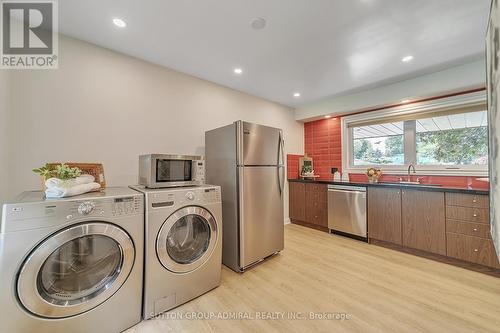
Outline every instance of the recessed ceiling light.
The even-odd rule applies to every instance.
[[[295,92],[293,95],[293,97],[298,98],[302,95],[298,92]]]
[[[125,21],[122,21],[124,20],[118,18],[114,18],[113,21],[114,24],[118,27],[122,28],[126,27],[126,25]]]
[[[324,118],[328,118],[327,119],[332,117],[330,116],[332,115],[325,115]]]
[[[266,20],[265,19],[260,17],[255,17],[257,18],[253,18],[250,23],[252,28],[256,30],[260,30],[264,28],[265,28],[266,24]]]
[[[404,57],[400,60],[403,62],[411,62],[409,61],[413,60],[414,57],[411,55],[409,55]]]
[[[238,75],[243,73],[243,70],[240,68],[235,68],[234,71],[235,74],[239,74]]]
[[[402,102],[400,103],[407,103],[411,101],[408,99],[404,99],[400,101]]]

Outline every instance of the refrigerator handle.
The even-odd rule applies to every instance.
[[[282,132],[280,129],[279,133],[278,152],[278,165],[283,165],[285,164],[284,149],[284,142]],[[281,158],[281,162],[280,160]]]
[[[284,174],[285,167],[283,166],[278,166],[277,171],[278,169],[278,183],[280,192],[280,196],[282,196],[284,188],[285,176],[285,172]]]
[[[283,189],[282,188],[281,174],[280,169],[283,168],[279,166],[276,168],[277,172],[277,177],[278,185],[280,196],[282,196]]]
[[[284,163],[285,165],[284,148],[284,142],[282,134],[282,132],[280,129],[279,133],[279,137],[278,158],[278,166],[277,170],[278,174],[278,184],[280,192],[280,196],[282,196],[284,188],[285,175],[284,172],[285,168]],[[280,157],[281,159],[281,164],[280,161]]]
[[[238,179],[237,183],[238,189],[237,188],[238,194],[237,206],[238,212],[238,224],[237,229],[239,230],[238,235],[239,239],[238,240],[238,251],[239,253],[238,264],[241,269],[244,265],[245,251],[245,247],[243,246],[244,242],[245,234],[245,223],[249,223],[244,219],[244,201],[243,203],[244,191],[243,187],[244,181],[244,173],[245,167],[237,167],[237,175]]]
[[[243,139],[244,141],[243,132],[244,130],[242,121],[237,121],[235,122],[236,126],[236,156],[237,162],[236,160],[237,165],[242,165],[244,164],[243,151]]]

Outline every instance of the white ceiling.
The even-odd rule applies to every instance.
[[[480,58],[484,51],[484,38],[487,22],[490,0],[205,0],[61,0],[59,4],[60,31],[65,34],[242,91],[290,106],[299,106],[331,96],[363,89],[381,83],[388,83]],[[249,24],[255,16],[267,19],[267,26],[262,30],[253,30]],[[111,21],[116,17],[123,19],[128,24],[125,29],[116,28]],[[401,62],[401,57],[413,54],[414,60],[408,63]],[[244,72],[239,77],[232,72],[235,67],[241,67]],[[301,98],[293,98],[293,92],[301,92]]]

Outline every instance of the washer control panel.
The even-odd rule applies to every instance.
[[[74,218],[80,218],[84,216],[89,216],[114,217],[142,213],[142,198],[139,196],[128,196],[126,197],[119,197],[110,199],[81,201],[73,203],[66,216],[66,220],[71,220]]]
[[[82,215],[87,215],[91,214],[94,210],[96,205],[95,204],[95,203],[91,201],[87,201],[82,203],[78,206],[78,213]]]
[[[142,203],[141,205],[142,200],[138,197],[124,197],[120,198],[114,198],[114,204],[112,208],[112,212],[114,216],[119,215],[124,215],[137,213],[142,211]]]
[[[94,198],[90,197],[83,199],[73,198],[65,200],[46,200],[39,202],[30,202],[11,204],[5,204],[3,213],[7,222],[3,223],[0,227],[0,231],[5,232],[9,232],[42,228],[54,226],[69,222],[87,220],[104,221],[107,219],[118,218],[124,216],[142,216],[144,212],[144,195],[139,194],[127,194],[118,196],[98,197],[98,193]]]

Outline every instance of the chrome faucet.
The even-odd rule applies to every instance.
[[[407,174],[408,176],[407,181],[410,182],[411,182],[411,179],[410,172],[413,167],[413,173],[416,173],[415,167],[414,167],[413,163],[410,163],[408,167]]]

